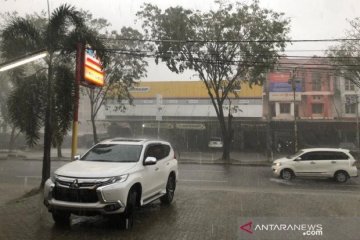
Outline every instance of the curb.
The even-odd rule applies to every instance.
[[[244,162],[234,161],[230,162],[220,161],[207,161],[205,160],[200,162],[200,161],[189,159],[179,159],[178,162],[180,164],[227,164],[234,165],[251,166],[255,166],[253,167],[260,166],[271,166],[271,163],[262,161],[260,162]]]

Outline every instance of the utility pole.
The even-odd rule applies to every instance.
[[[158,94],[156,95],[157,109],[156,119],[157,123],[157,139],[160,139],[160,128],[161,124],[160,123],[162,120],[162,95],[160,94]]]
[[[267,160],[270,161],[272,160],[272,143],[271,120],[271,113],[270,94],[270,84],[269,75],[270,71],[268,71],[267,74],[265,88],[265,96],[266,98],[264,99],[267,107],[266,118],[266,152]]]
[[[291,79],[290,79],[292,87],[293,93],[293,97],[294,115],[294,152],[295,154],[298,150],[298,133],[297,122],[296,105],[296,82],[295,78],[296,74],[296,69],[297,68],[293,69]]]
[[[356,134],[357,148],[360,148],[360,144],[359,129],[359,101],[357,93],[355,97],[356,97]]]
[[[83,48],[84,48],[83,44],[79,43],[77,44],[76,63],[76,67],[75,86],[75,90],[74,109],[73,118],[72,135],[71,156],[71,160],[74,160],[75,155],[77,154],[78,136],[78,120],[79,100],[79,93],[81,77],[82,73],[81,70],[83,62]]]

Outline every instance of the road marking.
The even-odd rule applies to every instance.
[[[217,173],[225,173],[225,171],[215,170],[181,170],[181,169],[178,171],[183,172],[202,172]]]
[[[270,178],[270,181],[283,184],[290,185],[298,185],[305,184],[306,186],[306,182],[290,182],[282,179]],[[326,183],[326,185],[316,185],[319,186],[325,186],[334,187],[332,186],[341,187],[346,187],[353,186],[360,187],[360,185],[358,184],[345,184],[339,185],[341,184],[334,183],[328,182],[330,183]]]
[[[229,181],[221,181],[211,180],[207,180],[191,179],[179,179],[179,181],[186,182],[207,182],[211,183],[209,182],[222,183],[226,183]]]
[[[283,184],[290,185],[294,185],[294,184],[285,180],[280,179],[270,178],[270,181]]]
[[[41,178],[41,176],[15,176],[18,178]]]

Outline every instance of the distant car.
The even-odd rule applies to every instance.
[[[358,177],[358,171],[356,165],[356,161],[349,150],[336,148],[310,148],[301,150],[295,154],[275,160],[272,166],[272,170],[274,174],[286,180],[290,180],[295,177],[330,177],[341,183],[346,182],[351,177]]]
[[[208,145],[209,148],[221,148],[223,147],[223,143],[220,137],[211,137],[209,142]]]
[[[78,160],[69,163],[56,170],[54,176],[46,181],[44,192],[44,203],[52,215],[55,222],[59,224],[69,224],[70,214],[83,215],[99,214],[111,216],[117,224],[127,227],[132,225],[132,214],[135,208],[152,202],[157,199],[166,204],[170,204],[173,200],[178,172],[177,161],[172,146],[168,142],[156,140],[140,139],[110,139],[97,144],[81,157],[77,156]]]

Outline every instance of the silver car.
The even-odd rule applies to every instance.
[[[286,180],[290,180],[295,177],[329,177],[333,178],[338,182],[346,182],[351,177],[358,177],[358,171],[356,165],[356,161],[349,151],[350,150],[334,148],[310,148],[301,150],[295,154],[275,160],[272,165],[272,170],[274,174]]]

